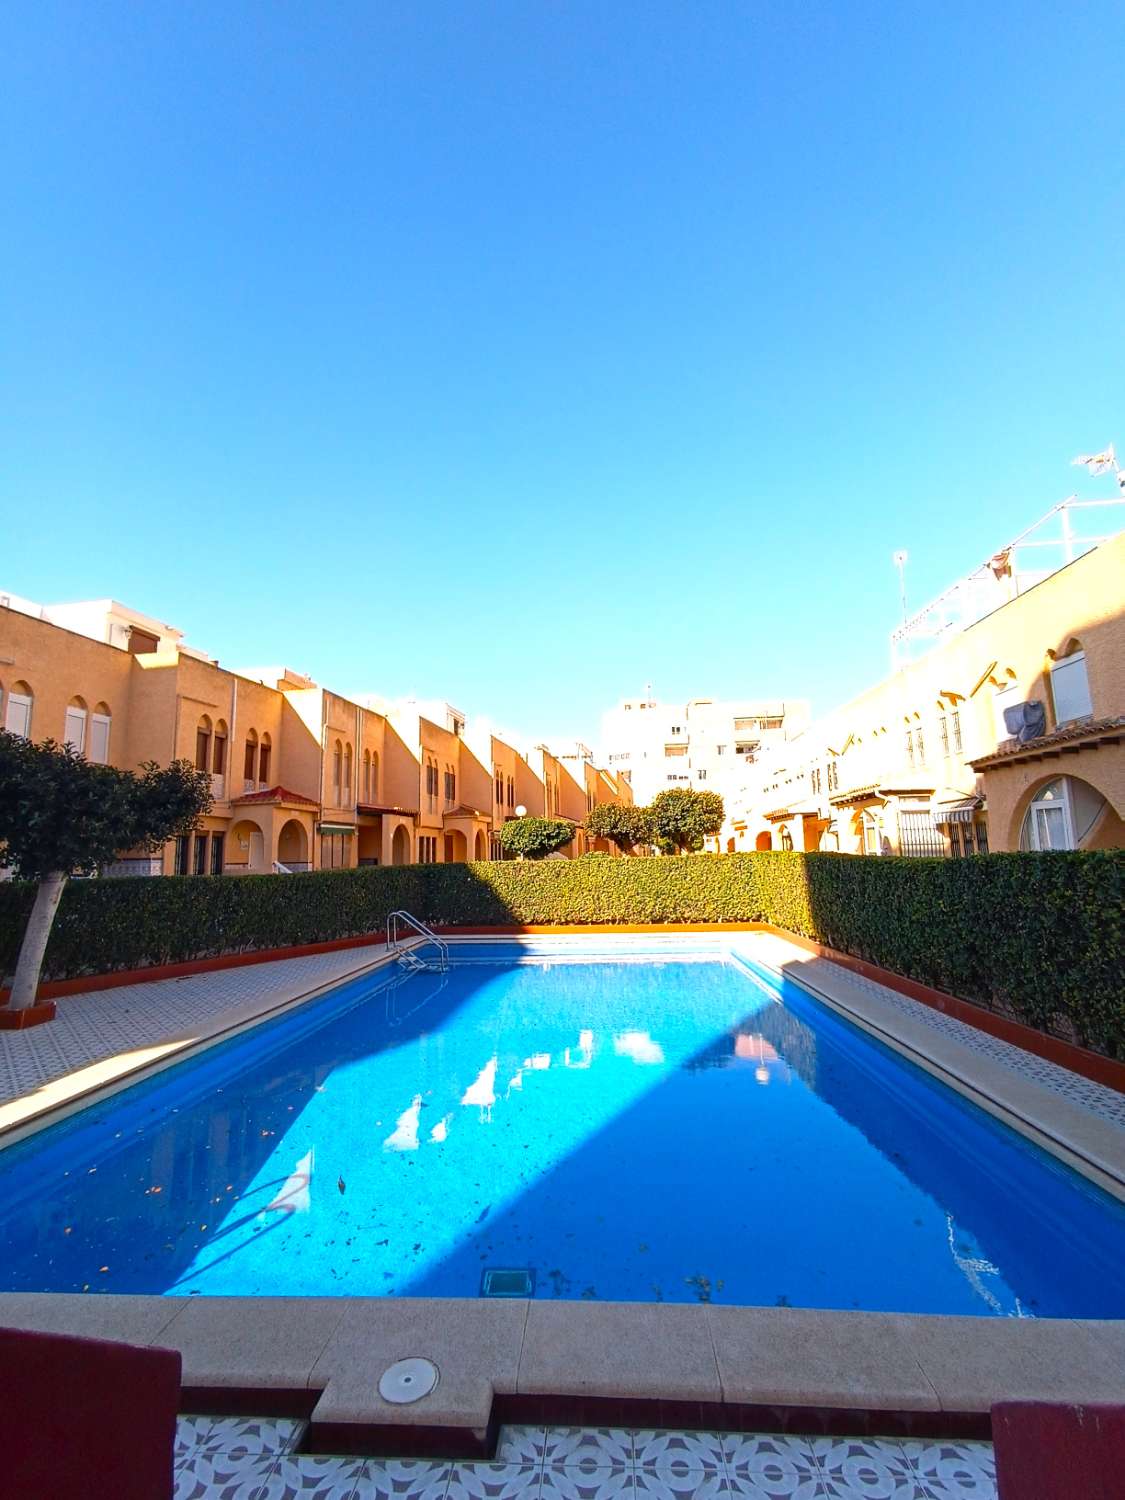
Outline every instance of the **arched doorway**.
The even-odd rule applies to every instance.
[[[400,824],[395,828],[392,838],[392,864],[398,866],[405,865],[410,862],[410,839],[408,831],[404,825]]]
[[[277,860],[291,870],[296,871],[308,870],[309,848],[307,831],[297,819],[289,819],[283,826],[279,834]]]
[[[465,835],[461,830],[454,830],[445,834],[444,841],[444,862],[466,862],[468,858],[468,847]]]
[[[734,837],[729,837],[726,842],[726,852],[729,853],[735,852],[736,846],[736,842]]]
[[[779,833],[780,848],[784,851],[792,852],[794,846],[791,832],[787,825],[782,824]]]
[[[478,829],[475,835],[474,846],[474,860],[479,862],[486,860],[486,849],[484,833]]]
[[[772,836],[770,831],[764,830],[758,834],[755,843],[755,849],[759,852],[763,852],[771,850],[772,846]]]
[[[234,873],[265,873],[267,869],[264,835],[260,826],[248,820],[243,820],[233,826],[228,844],[228,856],[226,860],[226,868]]]

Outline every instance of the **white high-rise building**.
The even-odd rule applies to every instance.
[[[811,719],[808,700],[750,699],[726,700],[700,698],[681,704],[660,703],[648,696],[625,700],[602,717],[601,754],[608,771],[628,774],[636,804],[648,804],[657,793],[674,788],[715,791],[728,797],[746,781],[746,768],[762,754],[801,732]]]

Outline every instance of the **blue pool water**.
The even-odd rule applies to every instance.
[[[500,948],[482,950],[444,974],[360,979],[0,1154],[0,1289],[191,1294],[477,1295],[492,1271],[531,1273],[537,1298],[697,1301],[995,1315],[1125,1317],[1125,1209],[790,984],[731,958],[515,963]]]

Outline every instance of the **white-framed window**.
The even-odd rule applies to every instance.
[[[88,715],[86,706],[82,698],[73,698],[66,708],[65,719],[64,744],[69,745],[78,755],[83,755],[86,748],[86,736]]]
[[[104,764],[108,763],[111,722],[111,716],[107,705],[100,703],[91,715],[87,757],[92,763]]]
[[[34,696],[28,684],[22,681],[17,681],[8,692],[5,710],[4,728],[12,734],[30,738]]]
[[[1092,706],[1088,681],[1085,652],[1079,650],[1052,663],[1050,670],[1050,676],[1056,723],[1061,724],[1091,716]]]
[[[1041,789],[1028,808],[1021,831],[1020,844],[1022,849],[1037,851],[1074,849],[1075,845],[1073,821],[1066,778],[1060,778]]]

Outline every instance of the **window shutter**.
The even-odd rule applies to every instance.
[[[5,723],[5,727],[10,733],[25,737],[30,736],[32,700],[24,695],[10,692],[8,696]]]
[[[1090,715],[1092,710],[1084,652],[1076,652],[1070,656],[1054,663],[1051,669],[1051,682],[1057,723],[1061,724]]]
[[[107,763],[111,720],[107,715],[93,714],[91,720],[89,758],[92,762],[102,764]]]
[[[84,710],[72,708],[67,708],[66,713],[64,743],[69,745],[80,754],[85,750],[86,715]]]

